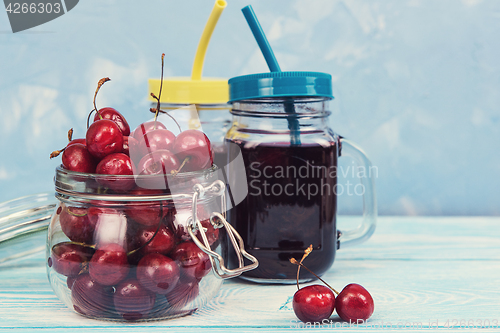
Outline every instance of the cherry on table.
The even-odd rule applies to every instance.
[[[98,114],[97,111],[94,117],[94,122],[99,120],[102,119],[107,119],[111,120],[117,124],[123,136],[129,136],[130,134],[130,127],[124,116],[119,112],[115,109],[111,107],[106,107],[99,109]]]
[[[336,310],[339,317],[345,321],[352,322],[358,322],[358,320],[366,320],[374,313],[374,302],[372,297],[368,291],[365,288],[358,284],[349,284],[341,291],[337,297],[336,306]]]
[[[143,287],[136,278],[129,278],[116,286],[114,296],[114,303],[116,311],[126,320],[133,321],[141,319],[146,317],[154,306],[156,297],[155,294]]]
[[[121,245],[111,243],[105,245],[98,249],[92,257],[89,266],[89,273],[92,279],[103,285],[109,286],[114,285],[123,280],[127,275],[130,269],[127,258],[127,254]]]
[[[349,284],[340,293],[327,284],[324,280],[304,265],[303,262],[313,249],[311,244],[304,252],[303,258],[299,261],[293,257],[288,260],[293,264],[298,265],[297,282],[297,288],[299,289],[294,296],[293,301],[293,307],[296,314],[299,319],[305,322],[320,322],[324,319],[329,318],[335,307],[339,317],[345,321],[357,323],[360,320],[366,320],[371,316],[374,310],[374,304],[371,296],[366,289],[357,284]],[[326,285],[314,285],[303,288],[299,288],[299,271],[301,267],[305,269],[315,276]],[[337,296],[336,300],[333,291]]]
[[[331,289],[322,285],[311,285],[300,289],[294,294],[293,301],[293,308],[296,315],[302,322],[321,322],[325,319],[329,319],[335,308],[335,295]]]

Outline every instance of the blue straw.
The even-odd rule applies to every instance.
[[[276,59],[273,51],[258,20],[250,4],[242,9],[243,14],[245,17],[266,61],[269,68],[271,72],[281,72],[280,67]]]
[[[264,57],[271,72],[282,72],[276,59],[273,51],[257,18],[251,5],[249,5],[241,9]],[[290,116],[288,119],[288,127],[291,132],[291,144],[294,146],[301,144],[299,123],[295,116]],[[284,105],[286,114],[295,114],[295,108],[292,99],[285,101]]]

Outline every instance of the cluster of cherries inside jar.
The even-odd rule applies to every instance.
[[[119,206],[114,206],[100,202],[93,202],[86,206],[72,206],[62,203],[56,212],[62,230],[69,240],[57,244],[52,247],[48,265],[56,272],[66,277],[74,309],[80,314],[95,318],[112,318],[134,320],[178,315],[185,313],[185,307],[199,295],[199,283],[211,270],[210,258],[191,240],[184,227],[183,222],[172,203],[166,201],[153,205],[142,202],[135,202]],[[219,230],[213,227],[203,205],[198,205],[198,215],[202,225],[207,229],[206,234],[209,244],[215,248],[219,243]],[[197,230],[196,236],[202,243],[201,234]]]
[[[112,107],[98,109],[95,105],[96,95],[102,85],[110,79],[106,78],[99,81],[94,98],[94,122],[88,126],[85,138],[72,140],[72,130],[69,134],[70,141],[64,149],[51,153],[51,158],[62,153],[62,168],[70,171],[95,175],[95,186],[100,193],[138,197],[143,196],[161,196],[157,201],[145,201],[111,202],[103,200],[96,200],[80,205],[62,202],[55,213],[66,239],[52,246],[47,266],[66,278],[74,310],[81,314],[95,318],[113,318],[129,320],[137,320],[182,314],[186,305],[195,300],[199,293],[199,284],[212,268],[208,255],[195,244],[186,230],[186,214],[178,211],[171,200],[161,199],[172,192],[169,188],[138,186],[134,175],[145,178],[155,175],[175,177],[178,173],[202,170],[212,167],[213,153],[209,139],[203,132],[196,130],[183,130],[176,136],[156,119],[139,125],[132,133],[124,116]],[[205,231],[209,245],[214,248],[220,243],[219,232],[210,221],[211,210],[199,203],[197,216]],[[196,230],[195,235],[203,243],[200,231]],[[151,109],[158,117],[159,103],[158,97],[158,109]]]

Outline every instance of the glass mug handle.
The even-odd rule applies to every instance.
[[[371,172],[373,166],[367,156],[360,148],[350,141],[340,137],[340,156],[348,156],[354,159],[358,166],[359,167],[364,167],[366,178],[360,177],[360,181],[365,190],[363,194],[363,219],[360,225],[354,229],[343,231],[338,231],[339,237],[338,235],[339,248],[344,248],[364,242],[374,233],[376,225],[377,211],[374,177]]]

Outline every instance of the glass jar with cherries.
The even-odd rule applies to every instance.
[[[225,269],[224,264],[228,254],[228,244],[236,245],[239,238],[218,211],[224,204],[224,183],[218,179],[219,174],[216,167],[195,172],[187,172],[174,175],[138,175],[134,176],[87,174],[70,171],[58,166],[55,177],[55,187],[58,203],[49,225],[47,248],[47,267],[50,283],[58,297],[71,309],[82,315],[93,318],[112,320],[142,320],[163,319],[187,315],[206,304],[218,291],[224,278],[235,276],[241,273],[243,265],[234,270]],[[128,182],[136,184],[133,191],[112,190],[105,184],[124,184]],[[241,264],[243,260],[242,253],[238,251]]]

